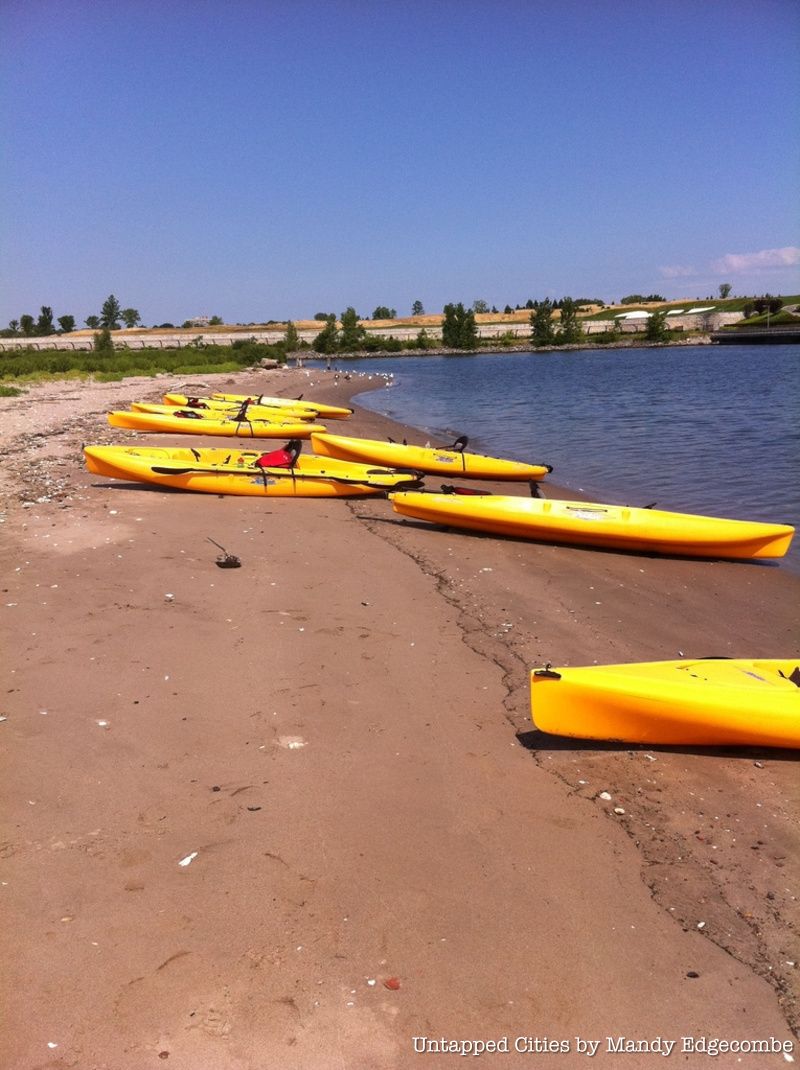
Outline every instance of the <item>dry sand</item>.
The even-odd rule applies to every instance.
[[[494,539],[400,521],[386,501],[263,501],[175,493],[99,479],[82,468],[80,444],[135,439],[106,425],[104,411],[178,385],[168,378],[101,385],[51,384],[2,401],[3,598],[3,870],[4,1028],[0,1065],[17,1070],[76,1067],[91,1070],[318,1070],[465,1065],[458,1054],[415,1054],[413,1038],[509,1040],[510,1053],[482,1055],[481,1067],[581,1067],[576,1038],[601,1041],[592,1065],[630,1068],[660,1066],[660,1053],[607,1053],[607,1036],[679,1041],[669,1061],[684,1067],[784,1066],[783,1054],[706,1057],[679,1053],[681,1036],[790,1040],[797,1023],[799,781],[793,754],[624,748],[564,741],[534,732],[528,713],[528,669],[546,661],[575,664],[717,654],[787,656],[797,650],[800,580],[778,567],[663,559]],[[334,380],[332,373],[290,371],[206,378],[214,386],[340,400],[369,382]],[[352,420],[331,429],[377,436],[398,431],[392,422],[359,409]],[[567,1054],[514,1053],[517,1036],[569,1043]],[[243,559],[239,570],[219,570],[209,536]]]

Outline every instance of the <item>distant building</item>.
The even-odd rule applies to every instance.
[[[197,316],[188,320],[187,322],[190,326],[199,327],[208,327],[210,324],[210,316]]]

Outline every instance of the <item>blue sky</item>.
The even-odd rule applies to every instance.
[[[112,292],[150,324],[215,313],[232,323],[303,317],[352,305],[364,316],[383,303],[406,315],[415,299],[434,312],[448,301],[510,303],[565,294],[613,300],[632,292],[705,297],[727,280],[735,293],[800,293],[800,123],[800,7],[795,0],[629,0],[484,0],[370,0],[226,0],[4,0],[0,13],[3,164],[0,173],[0,326],[45,304],[82,322]]]

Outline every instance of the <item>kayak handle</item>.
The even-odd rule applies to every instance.
[[[561,680],[561,674],[551,669],[549,662],[545,668],[546,669],[535,670],[533,676],[549,679]]]

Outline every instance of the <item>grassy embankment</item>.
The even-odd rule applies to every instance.
[[[35,351],[31,349],[0,354],[0,396],[16,396],[21,389],[16,385],[50,379],[92,378],[98,381],[115,381],[130,377],[150,377],[160,373],[179,375],[197,375],[240,371],[265,358],[285,362],[284,347],[242,340],[230,346],[204,345],[170,349],[151,349],[99,351]]]
[[[731,325],[722,330],[746,330],[751,328],[790,326],[800,327],[800,315],[784,310],[774,313],[754,314],[747,319]]]
[[[25,350],[0,353],[0,396],[17,396],[21,391],[19,384],[57,378],[93,378],[99,381],[112,381],[135,376],[150,377],[157,374],[196,375],[224,372],[234,372],[268,358],[284,362],[286,358],[285,346],[281,342],[272,345],[242,338],[229,345],[196,343],[175,349],[147,348],[132,350],[125,348],[127,337],[147,337],[150,331],[140,328],[115,332],[120,348],[110,351]],[[440,340],[430,336],[404,341],[391,337],[392,329],[398,327],[438,328],[443,320],[440,313],[391,320],[359,321],[369,332],[361,348],[363,353],[417,351],[440,348]],[[722,300],[658,302],[596,308],[579,318],[584,321],[607,321],[611,329],[619,312],[681,309],[689,313],[693,308],[713,306],[714,311],[725,312],[740,311],[754,298],[738,297]],[[525,308],[508,313],[482,313],[475,317],[479,325],[508,325],[508,331],[495,337],[480,339],[477,347],[487,349],[519,345],[528,339],[515,334],[510,328],[529,322],[531,313]],[[799,322],[792,313],[783,311],[772,314],[754,315],[731,328],[774,326]],[[616,342],[621,336],[612,329],[593,335],[586,340],[599,344]],[[204,328],[204,333],[228,333],[239,325]],[[785,307],[800,304],[800,294],[781,297]],[[196,335],[196,329],[176,329],[158,334]],[[281,329],[287,325],[274,323],[248,325],[248,327]],[[318,325],[316,321],[297,321],[296,326],[307,329]],[[667,339],[686,338],[687,332],[669,331]],[[81,330],[73,333],[76,338],[95,332]],[[554,310],[554,321],[558,320],[561,312]],[[627,334],[627,340],[635,340],[635,335]]]
[[[680,310],[689,313],[698,308],[712,308],[714,312],[739,312],[754,301],[754,297],[738,297],[725,299],[688,300],[667,302],[649,302],[619,306],[610,306],[581,318],[589,321],[610,320],[621,313],[637,311],[667,311]],[[779,296],[785,307],[800,303],[800,295]],[[766,322],[766,314],[762,317],[752,316],[745,322],[752,323],[757,320]],[[774,320],[776,314],[772,314],[770,320]]]

